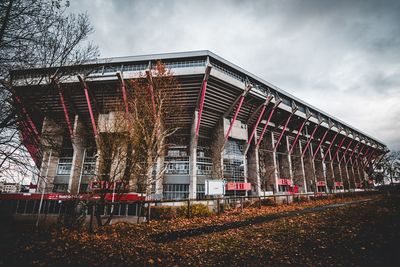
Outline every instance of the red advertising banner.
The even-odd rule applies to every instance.
[[[334,183],[335,187],[343,187],[343,182],[336,182]]]
[[[278,185],[290,185],[288,186],[292,185],[292,181],[289,179],[278,179]]]
[[[326,182],[324,181],[317,181],[316,184],[318,186],[326,186]]]
[[[251,190],[251,185],[250,183],[238,182],[228,182],[226,185],[226,190]]]

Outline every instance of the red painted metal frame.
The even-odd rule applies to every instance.
[[[331,141],[329,146],[327,150],[327,152],[328,150],[330,155],[331,154],[330,150],[336,139],[338,135],[341,131],[339,130],[335,135]],[[325,159],[328,154],[328,153],[325,153],[324,157],[323,157],[322,161],[326,160]],[[332,161],[332,156],[331,159]]]
[[[15,100],[16,100],[21,107],[22,111],[24,115],[27,119],[29,125],[34,132],[37,138],[40,136],[38,135],[40,135],[38,130],[29,114],[18,95],[14,95]]]
[[[88,89],[86,85],[84,85],[84,92],[88,107],[89,111],[89,113],[91,121],[94,134],[94,135],[96,138],[98,134],[97,132],[97,128],[93,112],[92,107],[90,100]]]
[[[376,152],[374,149],[370,154],[366,160],[365,164],[368,164],[370,162],[373,155],[377,153]]]
[[[196,137],[197,135],[198,137],[199,131],[201,120],[204,104],[206,91],[207,87],[207,81],[205,78],[202,83],[201,94],[200,102],[199,107],[198,117],[196,127]]]
[[[356,158],[357,159],[358,159],[362,151],[365,147],[365,144],[363,144],[361,148],[358,152]]]
[[[304,157],[306,150],[307,152],[308,147],[313,139],[314,135],[321,124],[322,123],[318,123],[314,129],[311,135],[309,140],[308,141],[303,151],[302,152],[301,158],[302,157]]]
[[[262,109],[255,124],[249,139],[248,142],[248,144],[251,144],[251,142],[254,136],[260,121],[261,121],[261,119],[266,109],[266,105],[263,105]]]
[[[276,151],[276,150],[279,145],[284,133],[285,132],[288,125],[291,119],[294,114],[294,112],[292,112],[289,116],[280,135],[276,144],[275,143],[274,151]]]
[[[225,136],[225,140],[229,139],[228,138],[234,123],[235,122],[237,117],[239,113],[245,97],[243,96],[245,95],[242,95],[239,102],[234,115],[233,119],[232,119],[229,127],[227,132]]]
[[[340,143],[335,153],[333,158],[331,159],[334,160],[336,158],[339,152],[339,150],[340,150],[343,143],[347,138],[348,137],[347,135],[345,136],[344,137]],[[338,160],[339,162],[339,159]]]
[[[309,117],[305,119],[303,123],[302,123],[300,127],[293,143],[289,151],[289,155],[291,155],[295,146],[296,146],[299,136],[306,123],[309,119],[311,117]]]
[[[346,166],[348,164],[349,160],[350,159],[351,159],[359,145],[360,145],[359,141],[356,146],[354,148],[352,152],[349,157],[349,159],[345,162]]]
[[[59,92],[60,102],[62,106],[64,113],[65,119],[67,123],[67,125],[71,139],[75,136],[74,135],[71,121],[69,117],[67,106],[66,107],[65,101],[61,88],[59,88]]]
[[[325,139],[327,135],[327,134],[330,130],[330,128],[328,128],[324,134],[317,148],[312,157],[312,159],[314,159],[321,146]]]
[[[261,133],[260,138],[257,143],[257,147],[258,147],[262,140],[269,123],[274,113],[278,106],[279,105],[277,105],[273,107],[266,123],[263,128]]]
[[[154,94],[154,90],[152,76],[151,70],[149,70],[148,72],[147,70],[147,75],[149,83],[148,90],[149,93],[151,98],[152,104],[154,115],[155,117],[156,113],[156,108]]]
[[[349,148],[354,140],[352,139],[349,143],[344,152],[340,160],[339,161],[339,165],[343,159],[344,159],[345,155],[347,152]]]
[[[126,88],[124,82],[122,82],[121,89],[124,103],[125,107],[125,113],[128,114],[129,114],[129,108],[127,99],[127,95]]]
[[[371,147],[367,147],[367,149],[365,153],[363,153],[363,156],[362,154],[360,159],[362,163],[363,161],[363,159],[369,154],[370,148]]]

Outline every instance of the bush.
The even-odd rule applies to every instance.
[[[273,200],[275,199],[269,198],[263,198],[265,199],[261,199],[261,205],[264,206],[275,206],[277,205],[275,201]]]
[[[177,212],[178,208],[173,206],[151,206],[150,215],[151,219],[156,220],[168,220],[177,217]]]
[[[309,202],[309,198],[306,196],[296,196],[294,200],[294,202],[300,203]]]
[[[194,204],[190,206],[191,210],[190,211],[191,216],[198,217],[208,217],[212,215],[213,214],[206,205],[202,204]],[[188,216],[187,215],[187,205],[185,205],[178,208],[178,215],[184,217]]]

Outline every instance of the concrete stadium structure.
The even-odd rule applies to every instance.
[[[41,176],[46,176],[50,182],[46,187],[46,191],[75,193],[87,191],[89,182],[93,179],[97,160],[95,136],[101,117],[107,113],[106,106],[114,100],[123,103],[124,81],[138,78],[160,60],[170,69],[179,81],[181,88],[175,104],[181,105],[185,111],[177,118],[168,118],[181,121],[182,128],[175,134],[180,136],[178,143],[170,144],[164,156],[164,164],[168,165],[161,187],[155,188],[155,193],[162,194],[167,199],[192,198],[204,198],[204,181],[212,178],[212,169],[218,166],[223,169],[227,195],[263,194],[295,192],[320,192],[344,190],[360,190],[368,186],[372,168],[387,151],[387,147],[380,141],[246,71],[209,51],[196,51],[103,59],[68,68],[75,71],[77,75],[71,75],[57,85],[38,80],[53,73],[55,69],[12,70],[15,104],[19,110],[21,135],[36,164],[41,168]],[[49,132],[59,133],[53,141],[63,148],[59,151],[40,151],[41,135]],[[224,151],[218,160],[211,158],[210,151],[217,139],[215,135],[224,139]]]

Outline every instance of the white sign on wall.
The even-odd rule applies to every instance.
[[[205,180],[205,195],[224,195],[225,193],[225,181],[223,180]]]

